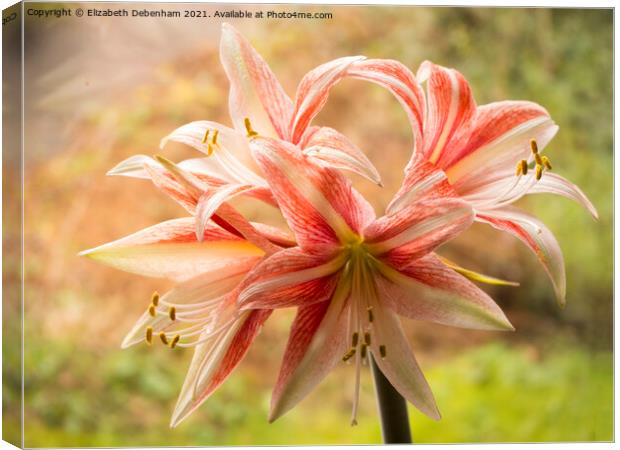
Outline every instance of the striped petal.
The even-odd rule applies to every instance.
[[[435,165],[428,162],[424,156],[419,153],[414,153],[409,163],[402,185],[386,209],[387,214],[391,215],[423,198],[448,197],[456,198],[458,195],[451,186],[445,173]]]
[[[313,162],[337,169],[350,171],[368,179],[375,184],[382,185],[380,176],[377,170],[362,151],[346,137],[332,128],[324,127],[311,129],[310,137],[304,136],[304,142],[302,146],[304,152]]]
[[[342,283],[337,288],[331,301],[300,307],[296,318],[292,325],[288,343],[283,357],[281,369],[272,395],[269,421],[272,422],[290,410],[312,391],[340,360],[348,343],[347,327],[348,311],[345,300],[349,293],[350,287]]]
[[[476,109],[476,105],[469,85],[463,76],[455,70],[447,68],[425,61],[420,67],[417,76],[418,81],[427,83],[427,111],[424,134],[424,153],[430,162],[443,167],[443,162],[451,157],[451,149],[461,147],[467,140]]]
[[[295,144],[299,143],[312,120],[319,112],[326,102],[331,88],[346,76],[346,72],[349,66],[355,62],[363,60],[363,56],[353,56],[340,58],[321,65],[307,73],[299,84],[296,95],[295,106],[294,112],[291,121],[291,142]]]
[[[238,300],[241,309],[273,309],[310,304],[325,301],[331,297],[338,279],[337,273],[346,261],[345,257],[342,253],[335,256],[319,256],[306,253],[300,248],[296,247],[278,252],[261,262],[248,276],[244,281]]]
[[[400,315],[414,319],[434,322],[451,326],[477,329],[508,330],[514,329],[501,310],[489,296],[467,279],[445,266],[435,255],[431,254],[413,261],[405,267],[394,268],[384,264],[377,266],[382,275],[376,279],[379,296],[387,305]]]
[[[439,420],[441,416],[438,410],[431,390],[413,354],[405,336],[399,319],[391,310],[384,308],[375,300],[373,307],[375,318],[373,325],[374,338],[371,346],[374,358],[381,371],[399,393],[423,413],[432,419]],[[384,358],[382,352],[380,346],[384,346]]]
[[[288,127],[293,111],[293,105],[267,64],[246,39],[230,24],[224,23],[222,27],[222,34],[220,46],[220,57],[224,68],[230,82],[229,107],[232,120],[235,127],[240,133],[245,133],[245,119],[249,118],[255,128],[260,134],[285,139],[289,138]]]
[[[395,265],[408,263],[412,259],[422,256],[443,243],[451,239],[470,226],[473,220],[473,213],[470,205],[463,201],[456,199],[429,199],[419,201],[391,215],[381,217],[374,222],[364,231],[366,247],[371,252]]]
[[[350,65],[347,70],[347,76],[375,83],[387,89],[396,97],[403,107],[409,118],[415,138],[415,148],[422,148],[423,126],[424,122],[425,102],[424,94],[418,82],[412,72],[400,62],[394,60],[380,59],[369,59],[356,62]]]
[[[242,360],[264,323],[272,311],[250,311],[241,314],[233,323],[207,341],[197,346],[171,419],[171,427],[176,427],[203,403],[225,380]]]
[[[254,138],[251,142],[251,147],[256,160],[262,170],[289,225],[294,232],[301,247],[310,251],[319,251],[326,248],[330,250],[340,242],[346,242],[356,238],[366,225],[374,219],[374,209],[351,186],[350,182],[338,172],[316,165],[309,161],[293,146],[282,141],[266,138]]]
[[[561,176],[554,173],[546,172],[540,180],[530,189],[528,193],[537,194],[549,193],[563,196],[572,200],[580,204],[586,208],[594,218],[598,220],[598,212],[594,206],[580,188],[576,185],[567,180]]]
[[[530,142],[533,138],[537,141],[539,150],[543,149],[550,141],[556,133],[558,128],[551,119],[545,116],[541,116],[529,120],[513,128],[492,141],[478,148],[461,159],[446,170],[446,174],[456,191],[464,195],[481,188],[485,185],[498,180],[514,178],[516,163],[524,158],[529,161],[533,159],[530,148]]]
[[[553,285],[557,301],[563,307],[566,301],[566,277],[563,256],[559,244],[551,232],[543,223],[515,208],[507,208],[477,212],[476,220],[486,223],[499,230],[506,231],[521,240],[538,258],[549,277]]]
[[[245,193],[254,187],[250,185],[246,185],[228,184],[202,195],[197,204],[196,213],[196,235],[198,240],[200,241],[204,230],[208,222],[222,204],[240,194]]]
[[[80,253],[82,255],[121,270],[151,277],[164,277],[179,281],[187,280],[204,273],[216,271],[244,262],[257,261],[264,253],[260,248],[225,231],[219,227],[209,226],[204,229],[203,242],[196,242],[194,222],[193,217],[171,220],[155,225],[123,238]]]
[[[483,105],[477,108],[468,140],[466,144],[452,152],[444,159],[442,167],[446,169],[480,148],[500,139],[512,130],[534,119],[549,118],[549,115],[545,108],[535,103],[527,101],[502,101]]]

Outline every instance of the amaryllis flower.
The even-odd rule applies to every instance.
[[[122,342],[123,349],[139,343],[167,345],[172,348],[194,348],[194,354],[170,424],[175,426],[199,406],[226,378],[242,359],[271,311],[239,311],[236,302],[239,283],[256,264],[263,259],[266,252],[251,242],[212,224],[205,226],[201,241],[196,240],[193,216],[166,221],[121,239],[81,253],[97,261],[122,270],[150,277],[167,278],[178,282],[175,287],[161,296],[155,292],[145,304],[145,311]],[[276,229],[263,225],[255,224],[261,236],[273,245],[291,245],[287,237]]]
[[[388,208],[388,212],[394,213],[405,208],[420,194],[432,192],[438,193],[445,189],[452,189],[474,208],[476,219],[515,236],[525,243],[537,256],[551,280],[559,303],[565,304],[566,284],[564,262],[558,242],[548,228],[537,219],[509,205],[528,193],[549,193],[561,195],[581,203],[597,219],[597,212],[585,195],[577,186],[551,171],[552,167],[548,157],[541,154],[543,150],[559,129],[543,106],[527,101],[503,101],[477,106],[467,81],[457,70],[442,67],[427,61],[422,64],[417,75],[418,82],[426,82],[426,98],[419,85],[409,85],[408,94],[399,96],[411,119],[415,140],[415,150],[407,168],[404,184]],[[401,97],[410,98],[409,102],[402,101]],[[410,75],[400,74],[409,79]]]
[[[229,24],[223,24],[220,51],[221,61],[230,82],[229,108],[234,129],[212,121],[196,121],[178,128],[160,141],[162,149],[169,141],[184,143],[201,151],[206,157],[185,161],[179,164],[185,171],[201,177],[204,184],[214,192],[199,209],[197,216],[197,224],[202,227],[210,218],[209,214],[224,202],[238,195],[249,195],[273,204],[265,180],[252,169],[252,162],[247,139],[257,134],[275,137],[292,143],[309,158],[318,163],[357,173],[380,185],[379,174],[362,151],[340,132],[328,127],[311,127],[310,123],[326,102],[330,88],[345,76],[348,67],[355,62],[365,60],[362,56],[342,57],[319,66],[304,76],[298,87],[294,103],[287,95],[268,65],[244,37]],[[108,174],[148,178],[150,174],[144,171],[145,164],[153,168],[155,162],[145,155],[137,155],[123,161]],[[202,235],[197,227],[197,238]]]
[[[398,315],[455,326],[485,329],[513,329],[496,303],[468,280],[443,264],[432,252],[437,246],[452,238],[471,224],[474,215],[468,203],[448,194],[412,201],[393,214],[376,219],[373,209],[339,172],[309,162],[292,145],[277,139],[255,137],[249,144],[289,225],[295,234],[299,246],[279,251],[259,263],[242,283],[238,301],[242,310],[272,309],[296,306],[298,310],[283,359],[282,366],[272,397],[270,420],[274,420],[292,408],[339,362],[352,362],[355,367],[355,397],[351,421],[355,423],[362,363],[372,354],[381,370],[399,392],[424,413],[433,418],[440,417],[432,394],[403,334]]]

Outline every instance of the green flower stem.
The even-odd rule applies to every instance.
[[[371,365],[377,400],[377,403],[380,415],[383,440],[385,444],[407,444],[412,443],[412,438],[409,423],[407,407],[405,399],[400,395],[383,374],[379,368],[371,355],[369,355],[370,365]]]

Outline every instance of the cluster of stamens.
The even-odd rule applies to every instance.
[[[538,148],[537,143],[535,139],[531,139],[530,144],[530,148],[532,153],[534,157],[535,165],[535,176],[536,180],[540,180],[543,174],[544,170],[552,170],[552,167],[549,158],[545,156],[540,156]],[[518,162],[516,168],[516,176],[527,175],[528,169],[529,169],[527,161],[524,159]]]
[[[361,333],[358,331],[353,332],[351,339],[351,346],[342,357],[342,362],[347,362],[356,355],[359,350],[360,354],[360,358],[364,361],[367,359],[368,349],[372,342],[370,327],[374,320],[374,315],[372,307],[368,307],[367,310],[369,327],[368,330]],[[386,354],[386,349],[385,345],[380,345],[379,350],[381,358],[385,358]],[[360,335],[364,338],[360,342]]]
[[[202,143],[204,144],[208,144],[207,156],[211,156],[213,153],[214,149],[219,147],[219,145],[217,141],[219,133],[219,130],[213,130],[213,134],[211,135],[211,139],[209,140],[211,130],[207,129],[203,138]]]
[[[180,334],[173,335],[172,339],[169,339],[165,332],[161,331],[159,335],[161,342],[165,345],[167,345],[171,348],[175,348],[180,339]],[[157,307],[159,304],[160,297],[158,292],[154,292],[151,298],[151,302],[148,308],[148,312],[151,317],[155,317],[158,313]],[[153,336],[153,326],[148,326],[145,331],[145,340],[149,346],[152,344]],[[176,308],[172,306],[168,308],[168,316],[171,322],[176,321]]]

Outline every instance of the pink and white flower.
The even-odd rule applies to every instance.
[[[249,144],[289,225],[295,234],[299,246],[279,251],[260,262],[242,282],[238,301],[242,310],[273,309],[296,306],[299,311],[293,325],[272,399],[270,420],[274,420],[295,406],[339,361],[354,361],[356,369],[355,393],[352,420],[355,424],[361,365],[371,353],[381,370],[400,393],[423,412],[433,418],[440,418],[431,392],[402,332],[398,315],[455,326],[484,329],[513,329],[497,305],[486,294],[465,278],[446,266],[432,252],[436,247],[457,235],[471,224],[473,217],[470,205],[453,194],[416,199],[393,214],[376,219],[372,208],[340,173],[307,160],[292,145],[277,139],[255,137]]]
[[[421,99],[418,105],[411,106],[401,101],[411,116],[419,116],[423,120],[412,123],[415,142],[414,152],[407,168],[403,185],[388,208],[388,212],[394,213],[402,209],[417,197],[429,192],[437,193],[449,187],[472,206],[477,220],[509,233],[520,239],[535,253],[551,280],[560,306],[565,304],[566,286],[564,262],[558,242],[545,225],[535,218],[510,205],[527,194],[540,193],[558,194],[579,202],[597,219],[596,209],[578,187],[557,174],[549,172],[551,165],[549,158],[540,154],[559,129],[543,106],[527,101],[503,101],[477,106],[469,85],[463,76],[455,70],[439,66],[427,61],[422,64],[417,74],[418,82],[426,82],[426,96],[419,96],[422,89],[418,84],[415,99]]]

